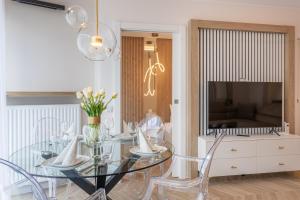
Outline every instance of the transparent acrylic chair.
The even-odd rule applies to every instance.
[[[170,167],[166,173],[160,177],[154,177],[150,179],[149,185],[144,197],[143,196],[143,200],[150,200],[152,195],[153,190],[157,185],[158,191],[158,195],[159,199],[165,199],[165,193],[164,189],[167,188],[171,190],[176,190],[181,192],[184,191],[188,191],[191,199],[193,199],[192,194],[195,194],[195,199],[200,200],[208,200],[208,191],[209,173],[212,160],[215,152],[220,143],[226,134],[222,132],[215,140],[211,148],[204,159],[196,157],[192,157],[176,155],[173,156],[172,162]],[[185,165],[186,164],[190,164],[194,162],[201,166],[199,174],[196,178],[186,179],[174,178],[170,177],[173,170],[174,170],[175,166],[179,161],[181,165],[183,161]]]
[[[53,153],[52,156],[57,156],[52,152],[54,152],[58,145],[62,145],[65,146],[70,139],[75,136],[74,128],[74,124],[69,122],[64,121],[58,118],[52,117],[43,117],[37,121],[34,125],[33,129],[34,139],[34,143],[41,145],[36,149],[43,149]],[[52,199],[56,199],[56,189],[57,185],[56,183],[56,179],[52,179],[48,178],[49,197]],[[71,185],[71,181],[67,181],[67,185],[66,190],[65,197],[67,200],[70,192]],[[51,146],[42,146],[44,141],[50,141]],[[36,152],[37,156],[41,156],[42,152]],[[47,168],[44,168],[44,169],[47,174]],[[43,161],[41,159],[37,165]]]
[[[0,173],[7,175],[1,179],[0,184],[0,200],[25,200],[23,199],[30,200],[48,200],[46,194],[43,190],[41,186],[36,179],[29,174],[23,169],[6,160],[0,158]],[[105,190],[106,189],[100,188],[93,194],[85,200],[107,200]]]
[[[93,194],[86,199],[87,200],[107,200],[106,196],[105,189],[101,188],[99,189]]]
[[[149,111],[146,115],[146,117],[138,124],[138,128],[141,129],[150,144],[155,145],[162,145],[163,147],[165,140],[165,134],[164,125],[160,117],[151,111]],[[146,169],[141,172],[134,172],[137,173],[141,173],[143,174],[144,184],[143,188],[138,192],[140,196],[141,197],[142,197],[146,190],[148,186],[150,178],[151,169]],[[159,165],[160,169],[160,174],[161,176],[164,170],[164,163],[163,163]]]
[[[0,200],[18,200],[25,199],[32,200],[30,199],[39,200],[47,200],[47,197],[39,183],[30,175],[24,170],[21,168],[17,166],[12,163],[0,158],[0,171],[2,175],[5,175],[4,179],[1,180],[0,185]]]

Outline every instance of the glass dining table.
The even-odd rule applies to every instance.
[[[161,164],[165,162],[172,157],[174,150],[171,144],[165,142],[163,146],[167,147],[165,151],[150,155],[133,154],[131,150],[133,147],[137,145],[133,140],[125,140],[119,139],[117,140],[113,140],[114,144],[114,149],[112,157],[109,161],[100,164],[95,162],[91,157],[90,152],[86,148],[83,141],[79,143],[80,148],[78,148],[78,155],[91,158],[75,166],[66,168],[49,166],[45,164],[47,160],[54,156],[57,156],[63,150],[66,145],[65,142],[60,142],[46,141],[21,148],[10,156],[9,160],[16,165],[17,165],[24,169],[35,177],[41,177],[55,179],[69,179],[87,193],[91,195],[99,188],[105,188],[106,194],[108,194],[125,175],[133,172],[145,170]]]

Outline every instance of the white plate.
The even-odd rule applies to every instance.
[[[71,169],[75,168],[84,163],[85,163],[90,160],[90,157],[86,156],[83,156],[79,155],[72,165],[63,165],[62,167],[61,163],[53,164],[53,163],[57,157],[54,157],[46,160],[40,165],[47,167],[58,168],[66,170],[67,169]]]
[[[152,151],[152,153],[148,153],[140,152],[140,150],[138,146],[130,148],[129,152],[130,150],[130,154],[131,153],[135,155],[144,156],[153,156],[163,152],[167,151],[167,148],[163,146],[155,145],[152,148],[153,153]]]

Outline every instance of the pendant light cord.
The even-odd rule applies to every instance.
[[[96,0],[96,33],[98,37],[99,34],[99,0]]]

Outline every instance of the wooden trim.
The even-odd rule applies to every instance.
[[[187,150],[188,155],[194,156],[198,156],[198,139],[200,127],[199,126],[199,116],[200,111],[199,102],[200,97],[199,88],[200,79],[199,60],[200,51],[199,46],[199,30],[197,25],[194,20],[189,23],[189,53],[190,57],[189,58],[191,67],[189,71],[190,88],[189,93],[190,102],[187,104],[189,105],[188,110],[188,116],[189,120],[188,120],[187,145],[188,149]],[[191,165],[191,176],[194,177],[198,170],[198,165]],[[194,112],[198,110],[199,112]]]
[[[189,105],[188,114],[189,120],[188,143],[188,148],[187,150],[189,155],[198,156],[198,138],[200,129],[199,124],[199,114],[201,111],[199,107],[199,96],[200,70],[199,65],[200,61],[199,36],[199,29],[204,28],[235,30],[248,31],[263,32],[284,33],[287,35],[286,40],[287,40],[286,47],[286,57],[285,62],[286,66],[285,73],[285,121],[290,122],[290,132],[295,133],[295,27],[291,26],[272,25],[260,24],[244,23],[228,22],[216,21],[198,20],[192,19],[189,23],[189,69]],[[192,175],[198,171],[197,166],[192,166]]]
[[[286,66],[285,73],[285,103],[285,111],[284,116],[285,114],[285,119],[289,124],[291,133],[295,134],[295,106],[296,102],[295,89],[295,72],[296,74],[295,67],[295,41],[296,43],[295,34],[295,28],[292,28],[288,30],[286,40],[286,49],[285,54],[286,52],[285,65]]]
[[[40,97],[57,96],[74,96],[74,97],[76,96],[76,92],[22,92],[14,91],[10,91],[6,93],[8,97]]]
[[[290,33],[294,28],[294,26],[271,25],[263,24],[246,23],[232,22],[215,21],[201,20],[197,20],[193,19],[190,21],[192,29],[208,28],[217,29],[236,30],[248,31],[261,32],[285,33]]]

